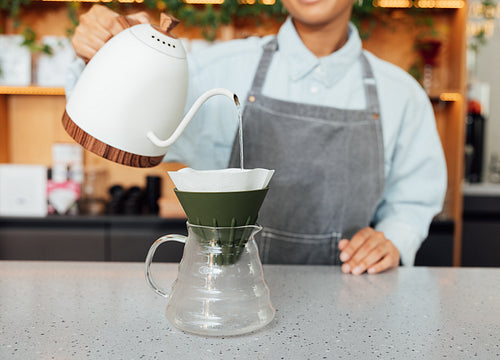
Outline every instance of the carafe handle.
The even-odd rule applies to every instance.
[[[147,282],[152,289],[158,294],[164,297],[168,298],[170,295],[170,291],[167,291],[160,288],[153,279],[150,268],[156,249],[162,244],[169,241],[175,241],[180,242],[185,244],[187,237],[182,235],[167,235],[162,237],[155,241],[149,250],[146,258],[145,267],[145,273]]]

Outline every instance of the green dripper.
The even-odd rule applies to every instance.
[[[216,256],[215,262],[221,265],[226,265],[233,264],[237,261],[242,250],[248,240],[249,234],[244,233],[249,229],[243,227],[249,225],[254,225],[257,220],[259,210],[269,189],[269,187],[260,190],[225,192],[187,192],[174,189],[176,195],[187,216],[189,224],[212,227],[211,231],[204,231],[204,228],[193,229],[203,233],[197,234],[202,242],[208,246],[214,243],[214,236],[218,246],[220,246],[222,250],[221,254]],[[224,228],[226,231],[217,231],[217,228]],[[235,229],[233,231],[227,231],[227,227]]]

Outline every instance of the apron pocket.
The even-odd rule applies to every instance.
[[[263,262],[269,264],[298,264],[321,265],[340,265],[338,245],[341,235],[340,233],[333,232],[325,234],[297,234],[265,227],[263,231],[255,237],[259,248],[259,253]]]

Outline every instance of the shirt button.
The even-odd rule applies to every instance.
[[[310,92],[314,94],[318,93],[318,89],[319,91],[318,87],[314,86],[310,88]]]

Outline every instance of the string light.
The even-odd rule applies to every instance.
[[[225,1],[223,0],[182,0],[185,2],[183,3],[192,4],[221,4]]]
[[[408,8],[412,7],[412,1],[410,0],[374,0],[373,4],[375,7],[394,8]]]
[[[409,8],[413,7],[418,8],[438,8],[459,9],[465,7],[465,0],[373,0],[373,6],[377,7],[392,8]]]
[[[385,8],[409,8],[413,7],[420,8],[440,8],[459,9],[465,7],[465,0],[373,0],[373,6]],[[183,0],[184,3],[191,4],[222,4],[226,0]],[[73,0],[74,2],[106,3],[111,2],[114,0]],[[257,0],[238,0],[238,4],[250,5],[254,5]],[[275,4],[276,0],[258,0],[261,4],[270,6]],[[143,3],[145,0],[118,0],[119,3]],[[72,0],[35,0],[37,1],[52,2],[67,2]]]
[[[114,1],[112,0],[37,0],[35,1],[52,2],[79,2],[98,3],[108,3]],[[142,3],[145,1],[143,0],[118,0],[119,3]]]

